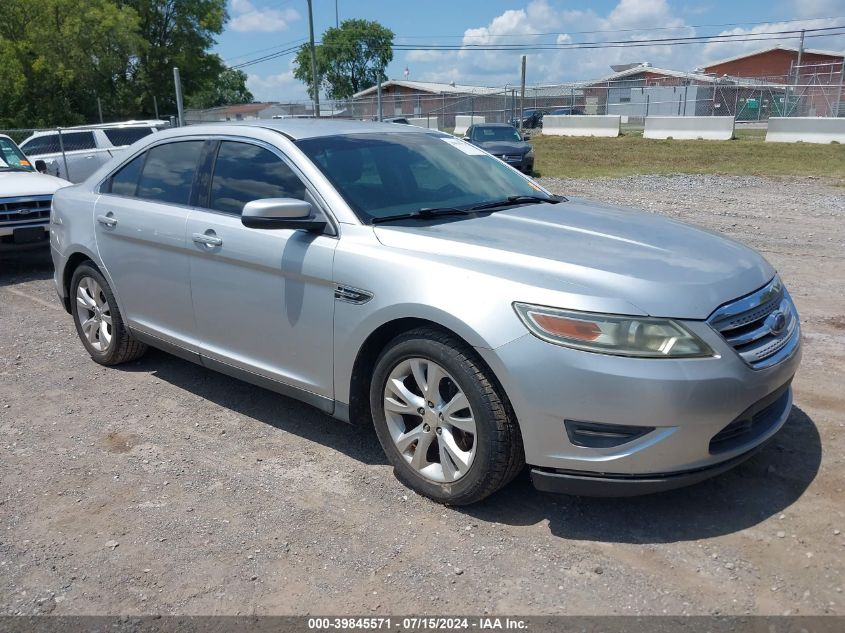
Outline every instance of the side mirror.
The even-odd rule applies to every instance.
[[[531,138],[529,134],[524,134],[522,135],[522,139],[523,141],[527,141]]]
[[[265,229],[302,229],[315,232],[320,232],[326,227],[326,221],[312,218],[312,204],[303,200],[288,198],[269,198],[250,201],[244,206],[241,216],[242,224],[250,228]]]
[[[469,136],[463,136],[462,139],[463,140],[467,142],[469,142],[471,140]]]
[[[34,161],[35,170],[40,173],[45,174],[47,173],[47,167],[46,162],[42,159],[38,159]]]

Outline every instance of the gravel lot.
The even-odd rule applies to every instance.
[[[523,614],[844,614],[845,526],[843,492],[845,321],[845,189],[814,180],[700,176],[643,176],[611,180],[543,180],[555,192],[638,206],[729,234],[761,250],[780,270],[801,312],[805,341],[804,364],[795,382],[796,404],[787,427],[763,451],[735,471],[687,490],[628,500],[581,499],[537,494],[525,475],[488,501],[466,509],[443,508],[406,490],[393,478],[373,434],[343,425],[306,406],[155,351],[128,367],[105,369],[90,361],[55,296],[47,257],[0,261],[0,614],[267,614],[271,613],[396,614],[518,613]]]

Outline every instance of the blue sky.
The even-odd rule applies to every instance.
[[[465,45],[470,43],[531,42],[553,43],[727,34],[745,34],[845,24],[845,0],[677,0],[602,0],[591,2],[567,0],[482,0],[403,2],[396,0],[336,0],[340,20],[354,18],[376,20],[394,31],[396,43]],[[602,77],[610,72],[609,64],[647,61],[656,66],[688,71],[711,61],[778,44],[797,45],[796,39],[779,41],[704,43],[686,46],[544,51],[528,54],[528,84],[545,84]],[[230,20],[224,33],[219,38],[216,50],[227,63],[238,64],[304,41],[308,37],[307,0],[228,0]],[[519,83],[519,52],[459,50],[453,51],[396,51],[387,76],[401,79],[407,66],[410,79],[496,86]],[[292,54],[245,68],[250,89],[258,100],[306,100],[305,87],[291,76]],[[335,23],[335,0],[314,0],[315,37]],[[807,38],[805,47],[845,51],[845,35]]]

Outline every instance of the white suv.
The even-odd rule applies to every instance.
[[[148,121],[131,121],[94,127],[69,128],[61,132],[61,139],[58,130],[37,131],[22,143],[21,148],[28,157],[45,161],[49,173],[66,179],[75,183],[81,182],[114,156],[136,141],[158,130],[169,126],[168,122],[157,120]],[[64,148],[65,159],[61,156]]]

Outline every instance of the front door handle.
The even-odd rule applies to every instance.
[[[102,224],[106,226],[111,227],[115,226],[119,223],[117,219],[109,215],[104,215],[100,214],[102,215],[97,215],[97,221]]]
[[[215,235],[211,235],[199,233],[193,233],[192,238],[195,243],[202,244],[208,246],[218,246],[223,244],[223,240]]]

